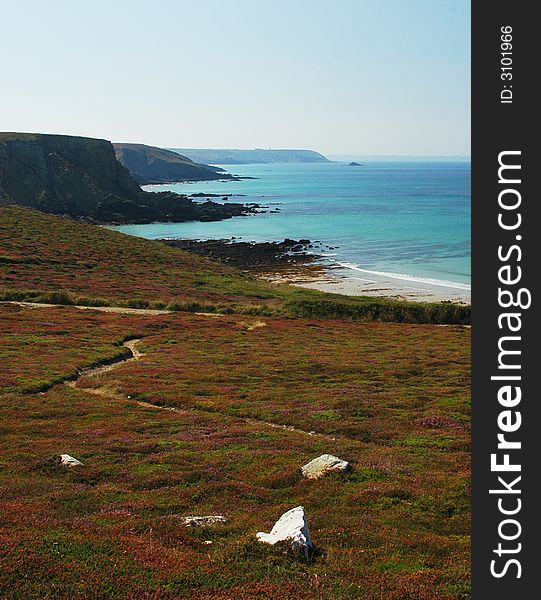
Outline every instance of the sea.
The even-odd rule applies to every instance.
[[[280,241],[286,239],[307,239],[321,244],[315,251],[350,277],[362,281],[387,280],[402,285],[414,284],[418,288],[447,290],[450,295],[468,293],[471,285],[470,208],[470,161],[465,159],[361,159],[360,166],[350,166],[346,159],[326,163],[254,164],[222,166],[227,172],[246,178],[241,180],[183,183],[145,187],[153,191],[168,190],[183,194],[233,194],[229,201],[260,204],[272,211],[215,222],[159,223],[117,226],[117,230],[143,238],[232,239],[247,241]]]

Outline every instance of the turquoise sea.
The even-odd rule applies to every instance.
[[[230,200],[241,202],[256,202],[281,211],[231,219],[219,222],[162,223],[122,226],[115,228],[127,233],[152,239],[163,238],[219,239],[235,237],[247,241],[278,241],[287,238],[317,240],[334,248],[325,250],[328,260],[343,266],[354,275],[368,279],[379,274],[393,279],[441,286],[449,289],[468,290],[470,286],[470,162],[458,160],[361,160],[362,166],[354,167],[342,162],[303,164],[262,164],[223,166],[227,171],[241,176],[256,178],[225,182],[184,183],[149,187],[152,191],[173,190],[179,193],[226,193],[243,195]]]

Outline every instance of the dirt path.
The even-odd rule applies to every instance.
[[[84,377],[94,377],[111,371],[126,363],[138,360],[145,355],[136,348],[136,346],[141,340],[140,338],[124,341],[123,346],[129,349],[131,353],[131,356],[126,358],[120,358],[108,364],[84,369],[80,372],[78,378],[64,383],[69,387],[75,388],[79,380]]]
[[[179,414],[187,414],[194,411],[207,412],[199,408],[185,409],[159,405],[143,401],[137,401],[110,386],[106,385],[95,388],[77,388],[78,382],[84,377],[95,377],[109,372],[129,362],[140,360],[145,355],[137,349],[137,345],[142,339],[138,338],[125,341],[122,345],[130,350],[132,356],[125,358],[121,358],[109,364],[83,369],[75,380],[64,381],[64,385],[90,394],[108,397],[116,400],[129,401],[141,407],[172,412]],[[155,315],[172,314],[172,311],[164,310],[141,309],[117,307],[92,307],[76,305],[61,305],[42,303],[36,303],[20,301],[4,301],[8,303],[29,308],[49,308],[65,306],[82,310],[95,310],[105,312],[123,314],[142,314]],[[351,441],[353,440],[345,436],[338,436],[300,429],[290,425],[279,424],[252,418],[238,416],[237,418],[243,422],[262,427],[277,429],[334,442],[340,439]],[[217,313],[196,312],[192,313],[200,316],[218,318],[225,315]],[[258,321],[247,328],[250,330],[266,326],[266,322]]]
[[[42,303],[22,301],[2,301],[2,303],[9,304],[13,304],[28,308],[53,308],[64,307],[75,308],[81,310],[91,310],[103,312],[123,314],[142,314],[155,315],[172,314],[172,311],[167,310],[147,309],[141,309],[124,307],[104,306],[89,306],[65,304]]]
[[[204,312],[178,311],[161,309],[142,309],[125,307],[105,306],[91,306],[62,304],[42,303],[22,301],[0,301],[0,304],[12,304],[23,307],[30,308],[52,308],[67,307],[82,310],[89,310],[110,313],[140,315],[171,315],[180,312],[185,312],[196,315],[216,318],[226,316],[222,313]]]
[[[127,358],[122,358],[112,363],[93,368],[83,369],[77,379],[64,382],[68,387],[75,388],[87,393],[104,397],[108,397],[113,399],[131,402],[143,408],[167,411],[184,415],[193,412],[209,412],[199,408],[187,409],[183,409],[155,404],[149,402],[133,400],[129,395],[123,394],[116,389],[106,384],[97,388],[77,388],[77,384],[82,378],[98,376],[111,371],[127,363],[139,360],[146,355],[137,349],[137,345],[141,340],[140,338],[126,341],[122,345],[131,351],[132,356]],[[343,436],[334,436],[327,434],[311,431],[302,430],[290,425],[284,425],[247,417],[237,416],[236,418],[243,422],[265,428],[270,428],[277,429],[334,442],[338,439],[352,440]]]

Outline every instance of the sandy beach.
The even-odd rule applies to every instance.
[[[282,242],[244,242],[233,239],[211,240],[177,240],[161,240],[168,245],[190,251],[244,270],[268,282],[288,284],[333,293],[355,296],[372,296],[424,302],[450,302],[464,304],[471,304],[471,290],[468,284],[424,278],[398,273],[387,273],[365,269],[358,266],[334,262],[325,253],[329,249],[322,245],[315,244],[307,240],[295,240],[289,239]]]
[[[333,293],[356,296],[376,296],[423,302],[440,302],[444,301],[465,304],[471,304],[471,290],[468,286],[460,284],[453,285],[451,281],[439,283],[412,278],[399,277],[392,274],[385,274],[356,270],[333,264],[325,264],[320,262],[313,265],[300,265],[293,269],[270,274],[262,275],[268,281],[278,283],[286,283],[302,287]]]

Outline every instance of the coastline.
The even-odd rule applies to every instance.
[[[283,283],[330,293],[352,296],[362,296],[383,297],[393,299],[420,302],[447,302],[466,305],[471,304],[471,290],[452,287],[446,283],[442,284],[434,283],[419,279],[401,279],[393,275],[373,274],[364,277],[356,276],[352,270],[337,264],[323,265],[319,263],[316,268],[305,267],[285,272],[279,272],[259,275],[265,280],[274,283]]]
[[[449,302],[459,304],[471,304],[471,290],[469,285],[459,283],[418,277],[405,274],[381,272],[363,269],[356,266],[333,262],[324,254],[328,247],[304,239],[298,240],[287,239],[282,242],[245,242],[233,238],[216,240],[165,239],[160,240],[168,245],[201,255],[244,270],[267,282],[279,284],[287,284],[330,293],[352,296],[368,296],[420,302]]]

